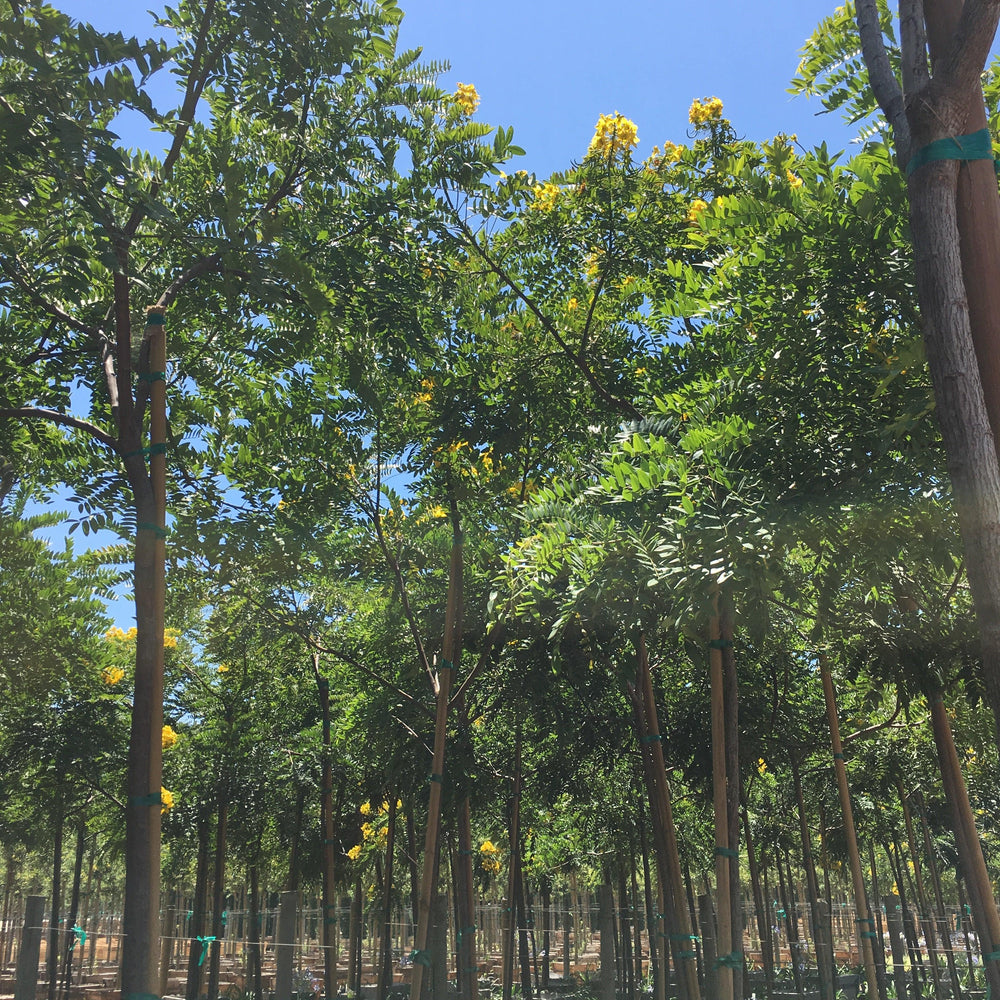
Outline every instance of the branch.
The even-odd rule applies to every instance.
[[[910,157],[911,141],[909,124],[906,117],[903,95],[900,85],[893,72],[886,49],[879,19],[876,0],[856,0],[856,19],[860,37],[863,57],[869,76],[869,81],[878,104],[892,129],[896,154],[900,167],[904,168]]]
[[[942,63],[941,69],[935,72],[935,79],[941,78],[946,90],[953,86],[963,93],[980,83],[980,76],[990,52],[1000,18],[1000,0],[965,0],[951,49]]]
[[[468,226],[459,216],[455,210],[446,191],[445,195],[453,212],[456,223],[468,243],[487,266],[504,283],[535,317],[543,328],[555,341],[564,353],[578,369],[598,396],[612,409],[624,413],[636,421],[642,421],[645,417],[632,403],[609,392],[599,381],[580,356],[574,352],[552,323],[506,270],[491,255],[486,252]]]
[[[495,621],[487,632],[486,641],[487,645],[482,652],[476,664],[468,674],[450,699],[450,703],[454,703],[463,697],[467,689],[475,677],[488,665],[495,662],[495,655],[506,632],[505,624],[499,621]]]
[[[58,306],[45,298],[27,280],[18,270],[10,266],[9,260],[5,260],[3,264],[3,272],[23,291],[46,312],[61,322],[76,330],[96,339],[102,337],[99,329],[92,327],[76,319]]]
[[[221,264],[222,260],[221,251],[203,257],[177,277],[163,292],[155,304],[158,309],[165,310],[177,297],[186,285],[196,278],[213,270]]]
[[[897,690],[896,699],[896,707],[891,717],[885,721],[847,735],[842,738],[842,742],[845,743],[857,739],[862,739],[870,735],[883,729],[891,727],[900,714],[902,708],[902,704]]]
[[[927,39],[923,5],[923,0],[900,0],[899,11],[901,34],[903,94],[908,96],[920,93],[930,81],[927,57]]]
[[[85,432],[98,441],[117,453],[120,449],[117,440],[95,425],[87,421],[49,409],[34,407],[19,407],[13,408],[0,409],[0,419],[28,418],[46,420],[59,425],[68,427]]]

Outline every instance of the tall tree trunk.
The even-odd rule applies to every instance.
[[[740,841],[740,803],[742,788],[739,758],[739,689],[734,650],[734,613],[730,595],[725,592],[720,595],[720,641],[722,645],[723,683],[725,710],[725,753],[727,785],[726,789],[728,828],[730,907],[730,933],[734,961],[732,965],[734,998],[743,998],[743,936],[744,931],[739,851]]]
[[[825,653],[819,653],[820,670],[834,759],[834,764],[841,807],[858,924],[861,941],[861,949],[869,996],[874,997],[878,995],[878,984],[874,953],[874,941],[876,937],[873,918],[869,908],[854,825],[853,814],[840,734],[836,699],[830,667]]]
[[[456,937],[458,965],[457,974],[462,1000],[479,1000],[477,944],[475,916],[475,891],[473,865],[475,853],[472,842],[471,806],[468,792],[464,790],[457,811],[458,853],[456,869],[457,919]],[[456,712],[464,734],[469,734],[469,721],[464,695],[460,693],[456,699]],[[471,754],[471,740],[465,739],[463,744]]]
[[[960,865],[968,888],[973,917],[982,950],[985,972],[990,991],[995,997],[1000,995],[1000,919],[967,791],[945,707],[941,695],[937,692],[931,696],[931,722],[944,790],[950,807]]]
[[[449,579],[441,662],[437,678],[435,730],[433,757],[431,768],[427,826],[420,888],[411,993],[413,1000],[427,1000],[422,989],[431,962],[428,946],[432,916],[432,902],[435,892],[445,760],[445,754],[451,690],[461,648],[463,592],[463,534],[455,500],[451,497],[452,545],[449,572]]]
[[[513,993],[514,965],[514,955],[516,939],[517,917],[516,899],[517,891],[517,859],[519,855],[520,831],[521,763],[521,730],[518,724],[515,740],[515,751],[513,785],[510,799],[508,825],[508,875],[506,899],[507,903],[506,911],[507,921],[504,931],[502,950],[502,992],[503,1000],[511,1000]]]
[[[741,962],[739,949],[734,947],[733,936],[732,900],[730,889],[731,866],[730,857],[739,855],[729,844],[728,789],[726,734],[727,728],[723,652],[724,641],[721,635],[721,619],[718,606],[719,598],[717,591],[713,596],[713,608],[709,626],[709,647],[711,702],[711,730],[716,882],[718,975],[716,980],[719,1000],[734,1000],[735,992],[734,974],[737,962]]]
[[[60,942],[59,928],[62,890],[62,866],[64,819],[64,804],[61,792],[57,792],[55,824],[53,843],[52,893],[48,939],[46,950],[46,960],[48,991],[48,1000],[55,1000],[57,991],[58,969],[58,961]]]
[[[920,820],[923,844],[934,891],[938,924],[947,960],[953,996],[957,997],[961,995],[961,987],[949,930],[948,921],[937,862],[931,839],[922,795],[917,793],[918,816]]]
[[[189,934],[191,938],[186,985],[186,1000],[199,1000],[201,979],[207,945],[204,938],[208,894],[210,826],[208,814],[199,817],[195,892],[189,929]]]
[[[248,900],[248,945],[248,989],[256,1000],[263,1000],[262,989],[261,921],[260,904],[259,865],[260,841],[258,841],[255,857],[248,870],[249,889]]]
[[[697,954],[693,946],[690,920],[684,896],[683,883],[669,788],[645,636],[640,630],[634,638],[637,660],[637,726],[649,791],[650,807],[661,887],[665,897],[664,915],[668,921],[666,932],[671,943],[681,1000],[701,1000],[697,974]]]
[[[768,911],[761,885],[760,874],[754,843],[751,833],[748,813],[744,806],[742,811],[751,885],[754,900],[758,933],[761,943],[761,953],[765,976],[766,987],[769,994],[774,992],[774,982],[775,974],[773,945]],[[822,1000],[832,1000],[832,995],[822,997]]]
[[[83,959],[82,935],[78,936],[75,929],[79,910],[82,873],[85,849],[86,826],[85,819],[81,816],[78,822],[69,913],[67,917],[64,944],[64,963],[61,994],[63,1000],[68,997],[71,982],[74,953],[78,952],[82,965]]]
[[[312,665],[318,689],[322,719],[323,758],[322,763],[321,814],[322,838],[322,935],[324,966],[324,996],[329,1000],[337,996],[337,901],[335,877],[335,827],[333,793],[331,721],[329,680],[321,675],[319,653],[314,651],[312,655]],[[395,802],[393,798],[392,809],[394,814]]]
[[[149,343],[150,416],[149,475],[141,454],[132,454],[140,445],[138,427],[121,437],[127,474],[132,488],[137,530],[135,548],[134,579],[137,629],[134,694],[128,754],[125,864],[126,872],[123,923],[128,930],[123,943],[121,976],[123,1000],[157,994],[158,966],[162,749],[162,716],[164,653],[166,496],[166,347],[162,311],[149,311],[144,339]],[[123,361],[122,344],[127,351],[131,338],[122,335],[129,322],[128,278],[123,271],[114,275],[119,333],[119,361]],[[119,366],[121,400],[133,398],[128,363]]]
[[[222,939],[225,933],[224,910],[228,815],[228,788],[224,787],[221,791],[217,818],[213,880],[213,895],[212,910],[213,918],[209,957],[208,1000],[216,1000],[219,994],[219,976]]]
[[[392,895],[394,871],[395,837],[397,810],[397,800],[395,788],[389,788],[389,793],[383,886],[381,936],[377,980],[377,1000],[385,1000],[392,983]],[[331,993],[329,997],[336,996]]]
[[[799,820],[799,829],[810,909],[812,932],[816,953],[821,1000],[833,1000],[835,967],[832,946],[832,932],[827,914],[823,913],[820,904],[819,888],[813,854],[811,836],[808,825],[798,760],[793,755],[790,762]]]

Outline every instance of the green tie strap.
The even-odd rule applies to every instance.
[[[72,951],[78,943],[82,949],[86,942],[87,935],[85,930],[78,926],[74,925],[71,929],[71,931],[75,936],[73,940],[70,944],[70,951]]]
[[[211,936],[197,936],[195,940],[201,944],[202,948],[198,963],[199,968],[203,965],[205,959],[211,942],[215,941],[217,937]]]
[[[463,929],[458,930],[456,935],[459,941],[464,937],[470,934],[474,934],[477,929],[477,925],[473,925]]]
[[[663,741],[661,735],[657,733],[649,734],[641,738],[641,742],[644,744],[648,744],[659,741]]]
[[[166,373],[161,371],[155,372],[147,372],[141,373],[136,377],[140,381],[150,383],[158,381],[166,381]]]
[[[945,160],[971,161],[976,160],[994,160],[990,131],[985,128],[971,134],[937,140],[919,149],[913,153],[906,167],[906,175],[910,176],[921,167],[931,162]]]
[[[443,775],[434,773],[433,772],[428,775],[428,781],[443,784]]]
[[[731,648],[733,644],[730,640],[722,639],[712,639],[708,643],[708,648],[713,649],[722,650],[727,648]]]
[[[165,320],[164,313],[157,311],[148,311],[146,318],[147,325],[164,325]]]
[[[426,968],[431,968],[431,955],[429,950],[421,949],[413,949],[410,955],[412,963],[420,965]]]
[[[728,968],[732,969],[741,968],[743,960],[741,951],[732,951],[730,953],[717,957],[714,964],[714,968]]]
[[[167,531],[166,529],[154,524],[146,522],[142,522],[137,525],[137,531],[150,531],[158,538],[163,539],[167,539]]]
[[[146,807],[160,805],[162,804],[161,792],[155,792],[144,796],[128,798],[129,804],[135,807]]]
[[[725,857],[735,859],[739,857],[739,854],[737,850],[729,847],[716,846],[714,852],[716,856]]]

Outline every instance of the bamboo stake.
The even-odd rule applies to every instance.
[[[839,727],[839,722],[832,676],[825,653],[819,653],[819,663],[831,740],[839,796],[844,822],[844,827],[858,923],[860,930],[862,956],[869,997],[878,996],[878,984],[874,956],[873,939],[875,935],[874,925],[868,905],[856,835]]]

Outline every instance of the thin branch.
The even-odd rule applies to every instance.
[[[856,18],[861,42],[863,59],[868,70],[869,81],[878,104],[892,129],[897,158],[902,168],[910,159],[911,141],[909,124],[906,116],[902,89],[892,70],[881,29],[876,0],[856,0]]]
[[[497,621],[492,624],[487,633],[486,640],[487,645],[482,652],[476,664],[464,679],[448,702],[454,703],[463,697],[468,687],[478,674],[487,666],[495,662],[495,654],[499,650],[503,637],[506,633],[506,628],[504,623]]]
[[[634,420],[643,421],[644,415],[630,402],[614,395],[603,386],[583,359],[573,350],[548,318],[499,262],[486,252],[465,221],[461,219],[455,209],[446,190],[445,195],[453,212],[456,222],[466,241],[487,266],[513,293],[535,317],[546,333],[554,339],[564,353],[575,365],[598,396],[612,409],[624,413]]]
[[[17,269],[12,267],[5,261],[3,265],[3,272],[38,305],[51,316],[75,330],[96,339],[101,337],[100,330],[83,323],[64,311],[59,306],[45,298],[37,290]]]
[[[46,420],[59,425],[69,427],[86,433],[115,452],[119,452],[119,446],[116,439],[95,425],[87,421],[49,409],[34,407],[18,407],[12,408],[0,409],[0,419],[10,419],[21,418]]]
[[[156,303],[156,308],[164,310],[170,306],[185,286],[193,280],[219,267],[222,261],[222,255],[220,251],[203,257],[177,277],[162,293]]]
[[[863,739],[879,731],[892,726],[900,714],[902,708],[902,704],[897,690],[895,710],[889,719],[877,724],[847,735],[842,738],[842,742],[845,743],[857,739]]]

